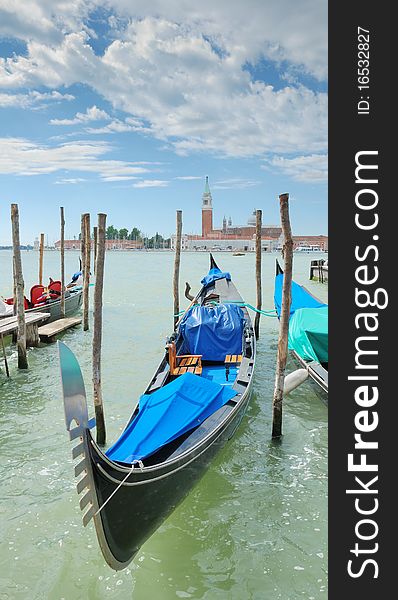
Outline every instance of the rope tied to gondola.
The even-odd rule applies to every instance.
[[[120,488],[126,481],[133,471],[137,463],[141,471],[144,467],[144,463],[140,460],[133,460],[131,468],[125,477],[119,484],[112,493],[107,499],[101,506],[94,515],[94,516],[98,515],[101,511]]]
[[[248,303],[237,301],[229,301],[228,304],[235,304],[241,307],[246,307],[253,311],[265,316],[273,318],[277,317],[276,311],[275,309],[263,310],[259,309]],[[183,310],[177,314],[173,316],[180,317],[187,311]],[[214,301],[209,301],[208,304],[212,304],[216,305],[220,303]],[[200,306],[198,303],[192,306]]]
[[[244,306],[262,315],[270,317],[277,317],[276,310],[274,309],[265,310],[259,309],[250,304],[246,303],[237,303],[239,307],[240,306]]]

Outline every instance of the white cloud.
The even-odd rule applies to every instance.
[[[201,31],[221,53],[230,55],[231,61],[255,63],[261,55],[278,61],[289,61],[317,77],[324,78],[327,66],[327,0],[281,0],[270,2],[259,0],[247,0],[243,3],[234,3],[232,11],[230,0],[203,0],[199,3],[194,3],[190,0],[153,0],[149,3],[145,0],[71,0],[23,0],[0,0],[0,34],[29,41],[41,41],[54,44],[59,42],[63,35],[81,30],[95,35],[86,25],[86,17],[97,7],[105,7],[112,14],[106,21],[112,29],[112,35],[122,38],[125,32],[125,23],[155,17],[175,22]]]
[[[186,181],[192,180],[196,180],[203,179],[203,176],[178,176],[174,178],[174,179]]]
[[[317,183],[326,182],[328,177],[328,158],[326,154],[299,156],[293,158],[275,157],[266,161],[266,165],[262,168],[266,169],[270,166],[279,170],[295,180],[310,183]]]
[[[287,61],[296,65],[319,79],[325,79],[327,67],[327,9],[328,5],[326,0],[279,0],[275,1],[249,0],[242,2],[234,2],[232,7],[230,0],[203,0],[199,3],[194,3],[190,0],[152,0],[149,8],[147,0],[110,0],[108,5],[114,7],[122,15],[128,18],[138,18],[143,19],[151,15],[195,28],[203,33],[221,53],[227,55],[231,61],[241,64],[247,62],[255,64],[261,56],[277,61]]]
[[[48,103],[58,103],[62,101],[70,101],[76,98],[70,94],[63,94],[57,91],[42,93],[35,91],[29,91],[31,92],[16,94],[0,93],[0,107],[5,108],[42,108],[48,105]]]
[[[90,121],[105,120],[109,120],[110,116],[103,110],[94,105],[93,107],[87,108],[85,113],[78,112],[72,119],[54,119],[50,120],[50,124],[55,125],[71,125],[90,122]]]
[[[135,123],[116,120],[93,133],[108,133],[127,130],[127,125],[165,142],[180,155],[203,151],[222,156],[252,156],[270,153],[318,153],[327,150],[327,96],[302,86],[289,84],[278,90],[256,77],[256,68],[261,60],[271,60],[276,68],[285,60],[289,71],[303,72],[324,81],[327,62],[327,4],[321,0],[281,0],[270,3],[254,0],[234,4],[234,11],[227,0],[204,0],[196,6],[190,1],[151,2],[120,0],[110,0],[105,4],[114,14],[113,40],[102,55],[96,55],[90,44],[90,33],[83,24],[89,2],[79,17],[81,1],[69,0],[69,12],[60,8],[60,14],[45,0],[36,12],[44,17],[43,26],[48,28],[48,36],[38,37],[19,24],[27,43],[27,55],[0,60],[0,87],[15,88],[42,85],[52,89],[77,83],[88,85],[109,102],[114,109],[124,111]],[[62,38],[52,37],[50,25],[63,32]],[[28,21],[23,10],[18,20]],[[247,69],[248,64],[252,67],[253,77]]]
[[[63,178],[54,182],[56,184],[62,184],[60,185],[69,184],[77,184],[86,181],[86,179],[82,178]]]
[[[57,146],[49,146],[38,144],[22,138],[0,138],[0,174],[31,175],[39,175],[67,171],[73,171],[97,174],[104,179],[123,176],[130,177],[150,172],[149,168],[139,163],[108,159],[102,158],[113,149],[110,145],[102,141],[77,141],[61,144]]]
[[[0,35],[7,37],[13,37],[24,40],[42,40],[49,43],[59,43],[64,33],[83,27],[83,21],[96,3],[90,0],[48,0],[0,0]]]
[[[86,133],[94,134],[121,133],[129,131],[135,131],[140,130],[140,128],[132,125],[125,121],[118,120],[114,120],[106,126],[95,128],[91,127],[89,128],[85,128]]]
[[[256,186],[261,184],[261,181],[249,180],[243,179],[234,178],[221,181],[217,181],[212,185],[213,189],[244,189]]]
[[[143,180],[136,183],[132,184],[132,187],[138,188],[157,187],[167,187],[169,183],[168,181],[160,180]]]
[[[116,176],[110,175],[112,176],[104,176],[102,177],[103,181],[107,182],[124,181],[128,181],[133,179],[137,179],[137,177],[136,176],[120,175]]]

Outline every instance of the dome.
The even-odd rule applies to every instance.
[[[247,225],[250,226],[256,226],[256,209],[254,209],[252,214],[249,218],[247,222]]]

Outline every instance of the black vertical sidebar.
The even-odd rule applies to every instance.
[[[329,598],[371,599],[395,597],[398,572],[395,544],[398,535],[397,446],[398,363],[397,358],[398,332],[396,295],[393,290],[398,276],[398,259],[397,198],[392,181],[398,171],[397,159],[396,56],[397,37],[391,2],[329,0],[329,251],[330,255],[329,346]],[[348,471],[349,454],[356,466],[363,460],[372,470]],[[366,291],[357,300],[368,306],[361,308],[356,304],[356,289]],[[357,441],[377,445],[354,448]],[[383,289],[388,293],[388,306],[381,309],[385,295]],[[356,156],[361,166],[356,177]],[[369,313],[370,317],[358,317],[358,313]]]

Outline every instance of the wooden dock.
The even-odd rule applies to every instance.
[[[37,345],[39,339],[37,333],[39,323],[41,323],[50,317],[50,313],[40,312],[30,313],[25,313],[25,320],[27,331],[27,345]],[[0,336],[6,336],[16,333],[18,328],[17,316],[11,316],[0,319]]]
[[[46,343],[50,343],[54,341],[57,335],[77,325],[81,324],[83,318],[77,317],[70,317],[68,318],[63,318],[39,327],[38,332],[41,341]]]
[[[38,325],[50,317],[50,313],[35,312],[37,313],[27,314],[25,316],[26,332],[26,342],[27,346],[38,346],[40,340],[38,331],[39,329]],[[16,314],[15,316],[7,317],[0,319],[0,337],[2,354],[0,360],[4,361],[7,377],[10,376],[4,342],[4,337],[10,335],[16,336],[18,328],[18,318]]]

